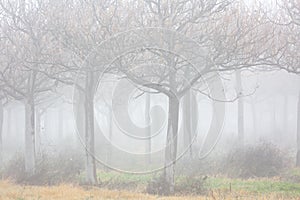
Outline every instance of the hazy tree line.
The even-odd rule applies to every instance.
[[[165,151],[165,167],[163,175],[171,194],[174,190],[175,163],[177,152],[178,134],[179,102],[184,101],[184,124],[185,142],[188,146],[191,142],[193,125],[191,117],[197,118],[192,109],[196,106],[192,91],[201,92],[203,78],[210,81],[215,81],[212,75],[216,72],[220,73],[233,72],[236,76],[236,99],[238,103],[238,123],[239,145],[244,144],[244,94],[242,86],[244,70],[265,71],[284,70],[297,75],[300,71],[300,56],[299,52],[300,44],[300,6],[299,1],[293,0],[279,1],[275,9],[269,10],[259,4],[252,3],[248,6],[240,1],[214,0],[187,0],[181,1],[147,0],[140,1],[132,0],[125,1],[109,0],[65,0],[61,1],[49,0],[34,1],[20,0],[2,0],[0,10],[0,21],[1,25],[0,40],[1,44],[0,55],[0,83],[1,89],[0,128],[3,124],[3,107],[8,101],[21,101],[25,108],[25,166],[27,174],[34,174],[36,162],[39,118],[44,107],[50,102],[60,98],[66,85],[75,85],[81,98],[78,104],[76,121],[84,137],[86,148],[86,179],[88,183],[93,184],[97,183],[96,172],[96,162],[93,155],[95,151],[94,96],[100,74],[105,73],[122,75],[138,86],[144,87],[167,96],[169,105],[167,139],[167,147]],[[101,43],[117,33],[134,29],[149,27],[158,27],[175,31],[187,37],[191,38],[206,49],[207,61],[203,62],[200,70],[196,70],[184,61],[167,52],[146,50],[144,53],[148,59],[159,60],[168,67],[157,67],[133,70],[128,63],[142,58],[135,55],[128,55],[119,60],[115,61],[109,71],[104,71],[107,66],[102,66],[101,57],[96,59],[92,63],[83,61],[90,56],[91,50],[96,50]],[[300,92],[299,90],[298,111],[298,142],[297,165],[300,166]],[[174,38],[167,41],[163,41],[170,51],[175,48]],[[150,100],[148,96],[145,105],[145,110],[149,110]],[[188,78],[188,83],[182,79],[181,73]],[[2,131],[0,137],[0,148],[2,145]],[[82,80],[80,85],[74,78]],[[147,147],[151,149],[151,140]],[[190,150],[191,156],[194,151]]]

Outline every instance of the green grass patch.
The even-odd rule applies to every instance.
[[[102,182],[113,181],[118,181],[122,183],[133,182],[135,182],[139,184],[145,184],[153,178],[153,176],[152,174],[140,175],[130,174],[114,172],[113,171],[107,172],[103,171],[99,171],[98,170],[97,175],[100,179]]]
[[[276,194],[286,196],[300,197],[300,183],[290,181],[286,179],[272,178],[245,179],[235,179],[223,177],[210,177],[203,181],[203,187],[208,190],[215,190],[237,192],[243,191],[243,192],[251,194],[259,194],[263,195]],[[154,176],[153,174],[139,175],[121,173],[110,171],[111,172],[99,171],[97,173],[98,178],[104,183],[110,183],[110,185],[128,185],[130,188],[130,184],[135,188],[145,188],[149,181],[153,180]],[[176,176],[176,185],[180,186],[188,184],[190,178],[185,176]],[[193,177],[192,179],[195,181],[199,179],[200,182],[203,178],[201,177]],[[298,172],[297,170],[290,173],[297,174]],[[194,184],[191,184],[191,187],[194,187]]]
[[[213,189],[229,190],[236,191],[243,191],[251,193],[255,193],[266,194],[275,193],[296,196],[300,196],[300,185],[299,183],[295,183],[284,181],[277,180],[273,179],[249,179],[245,180],[239,179],[217,178],[209,178],[206,183],[206,187]]]

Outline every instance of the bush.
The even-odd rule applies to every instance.
[[[288,170],[284,173],[283,174],[283,178],[287,181],[296,183],[300,183],[300,168],[293,168]]]
[[[186,195],[201,195],[205,194],[206,190],[204,186],[204,184],[205,182],[203,178],[197,177],[184,177],[176,183],[175,188],[176,193],[178,193]]]
[[[282,171],[287,165],[287,159],[284,153],[280,151],[277,147],[271,144],[267,143],[263,143],[253,147],[249,147],[239,148],[232,151],[228,156],[224,162],[224,169],[227,174],[232,177],[248,178],[255,177],[270,177],[274,176],[279,175]]]
[[[155,178],[149,182],[146,189],[147,193],[155,195],[168,195],[169,191],[168,184],[165,180],[163,176],[163,175],[160,176]]]
[[[185,177],[178,178],[175,184],[175,193],[177,194],[181,194],[196,195],[203,194],[205,193],[204,180],[203,178],[197,177],[183,176]],[[147,188],[147,193],[157,195],[169,195],[169,192],[168,183],[166,183],[163,176],[159,176],[148,183]]]
[[[2,174],[3,178],[7,179],[11,179],[19,183],[25,184],[44,185],[52,185],[61,183],[66,182],[73,182],[77,181],[78,176],[83,167],[82,165],[83,161],[82,157],[75,153],[70,151],[62,153],[56,155],[45,155],[41,157],[43,158],[38,159],[36,167],[36,173],[31,176],[27,176],[25,172],[24,159],[23,155],[17,154],[4,168]]]

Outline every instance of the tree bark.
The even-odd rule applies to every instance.
[[[146,147],[147,159],[147,163],[150,164],[151,164],[151,129],[150,122],[151,124],[150,113],[150,95],[149,93],[145,93],[145,99],[146,97],[145,106],[145,120],[147,128],[146,129],[146,137],[148,137],[148,139],[146,141]]]
[[[238,100],[238,142],[240,146],[243,146],[244,144],[244,100],[242,96],[243,94],[242,84],[241,75],[241,70],[237,70],[236,73],[236,91],[239,97]]]
[[[164,178],[166,185],[166,189],[165,193],[168,195],[174,193],[174,189],[175,183],[174,179],[175,171],[175,166],[177,151],[178,129],[179,106],[179,100],[175,97],[169,97],[169,110],[168,121],[167,140],[165,152],[165,157],[164,174]]]
[[[298,101],[297,116],[297,153],[296,166],[299,167],[300,167],[300,92],[299,90]]]
[[[25,101],[25,172],[29,175],[33,175],[35,172],[35,164],[36,159],[35,146],[35,107],[34,102],[32,99],[28,99],[30,100]]]
[[[93,92],[94,84],[93,76],[92,72],[88,72],[88,74],[86,78],[86,82],[85,107],[85,135],[86,157],[86,180],[88,184],[96,184],[97,182],[96,169],[95,154],[95,150],[94,129],[94,106],[93,102],[94,96],[94,90]]]

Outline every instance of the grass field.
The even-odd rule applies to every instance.
[[[143,199],[150,200],[154,199],[169,200],[180,200],[189,199],[193,200],[200,199],[198,200],[205,199],[275,199],[300,199],[300,196],[286,196],[286,194],[274,193],[269,194],[251,193],[242,190],[233,192],[218,190],[214,190],[210,191],[207,195],[203,196],[185,196],[163,197],[153,196],[136,192],[120,191],[95,188],[84,188],[79,186],[69,185],[63,185],[47,187],[37,186],[24,186],[16,185],[8,181],[0,181],[0,200],[57,200],[61,199],[72,200],[99,200],[106,199],[104,200],[131,199]]]
[[[167,200],[200,199],[270,199],[300,199],[300,184],[295,182],[284,180],[280,178],[265,179],[250,179],[246,180],[215,177],[209,177],[205,182],[206,193],[200,196],[187,196],[182,194],[171,197],[165,197],[150,195],[144,193],[146,183],[151,179],[151,175],[141,176],[137,176],[125,174],[118,174],[114,172],[99,172],[98,174],[103,183],[108,182],[114,185],[118,183],[122,186],[127,185],[130,189],[119,188],[115,189],[107,187],[107,185],[102,188],[96,187],[89,187],[71,184],[64,184],[56,186],[28,186],[15,184],[11,181],[6,180],[0,181],[0,199],[3,200],[55,200],[61,199],[72,200],[95,200],[108,199],[112,200],[123,199],[144,199],[148,200],[155,199]],[[178,177],[176,181],[179,183],[182,181],[183,177]],[[130,187],[131,183],[135,183],[135,187]]]

